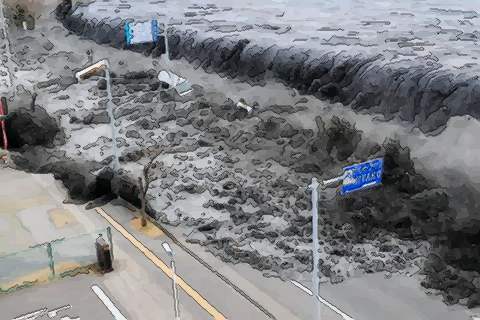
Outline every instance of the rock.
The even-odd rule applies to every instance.
[[[97,82],[97,88],[100,90],[106,90],[107,88],[107,83],[106,79],[99,79]]]
[[[139,131],[132,130],[128,130],[126,133],[126,137],[129,138],[133,138],[137,139],[141,138],[141,135],[137,132]]]
[[[337,284],[342,282],[346,279],[341,275],[335,274],[331,274],[333,275],[330,275],[330,283],[333,284]]]
[[[87,125],[92,124],[109,124],[110,122],[110,118],[107,111],[102,111],[104,112],[98,113],[96,114],[92,112],[87,115],[83,120],[83,123]]]
[[[152,92],[148,92],[141,95],[141,96],[136,99],[135,100],[136,103],[149,103],[153,101],[153,99],[156,95],[156,93]]]
[[[21,108],[15,111],[9,121],[7,121],[7,126],[10,148],[19,148],[25,145],[35,146],[39,145],[52,147],[56,136],[61,133],[61,129],[58,126],[56,121],[41,107],[37,106],[34,111],[25,108]]]

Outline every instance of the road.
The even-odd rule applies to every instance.
[[[91,287],[101,280],[97,277],[83,275],[74,278],[62,280],[49,285],[41,286],[26,290],[22,290],[14,294],[6,296],[0,298],[0,307],[2,311],[2,319],[13,319],[46,308],[51,311],[63,306],[71,306],[59,314],[73,318],[97,320],[115,320],[109,311],[93,292]]]
[[[375,274],[366,276],[352,278],[340,284],[334,285],[327,283],[321,284],[321,294],[323,298],[335,306],[342,312],[356,320],[412,319],[417,320],[449,320],[453,319],[468,320],[480,310],[467,310],[461,306],[446,306],[438,296],[428,296],[420,286],[418,279],[404,275],[393,275],[391,279],[386,279],[383,274]],[[184,247],[193,253],[215,270],[236,284],[280,319],[289,319],[286,314],[298,319],[312,319],[312,309],[310,296],[289,281],[264,277],[262,273],[243,263],[233,265],[224,263],[220,259],[205,251],[203,246],[185,242],[191,232],[192,228],[165,226],[166,230]],[[108,212],[115,212],[115,216],[119,217],[128,216],[128,209],[110,204],[103,208]],[[300,278],[292,279],[298,281],[306,287],[310,287],[310,274],[306,273]],[[193,272],[187,265],[178,263],[178,271],[187,276]],[[144,238],[151,248],[155,248],[155,244],[150,242],[149,238]],[[349,318],[336,314],[340,320]],[[323,305],[321,310],[325,311],[329,308]]]

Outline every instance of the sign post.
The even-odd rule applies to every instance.
[[[314,176],[308,188],[312,193],[312,230],[313,252],[312,294],[314,301],[314,310],[313,314],[315,320],[321,320],[320,309],[320,300],[318,270],[319,257],[318,253],[319,249],[318,236],[318,186],[325,188],[336,184],[342,182],[340,193],[343,195],[348,194],[375,186],[380,185],[382,181],[383,167],[383,158],[378,158],[365,162],[351,165],[343,168],[344,173],[340,176],[328,180],[324,180],[320,184]]]

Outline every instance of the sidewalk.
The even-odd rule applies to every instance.
[[[62,203],[65,195],[60,183],[50,175],[33,175],[3,167],[0,171],[0,181],[8,181],[8,188],[0,188],[0,251],[4,253],[21,250],[39,242],[95,231],[107,227],[107,223],[93,210],[85,210],[80,206]],[[82,275],[81,278],[92,284],[98,284],[110,297],[128,320],[145,320],[174,319],[171,280],[160,271],[139,251],[117,232],[113,231],[114,251],[115,257],[114,272],[102,276],[92,275]],[[2,308],[2,320],[4,314],[13,314],[17,312],[30,312],[44,307],[38,305],[45,290],[55,292],[51,298],[53,308],[57,297],[75,297],[67,285],[62,285],[63,281],[76,284],[67,278],[22,289],[7,295],[0,295],[0,304],[7,306]],[[207,313],[196,303],[180,291],[180,305],[182,319],[193,320],[211,319]],[[91,320],[108,320],[103,317],[94,318],[96,313],[92,311],[92,318],[85,318]],[[84,312],[88,316],[90,306],[86,303]],[[82,292],[88,289],[83,285],[79,285],[78,290]],[[70,287],[78,288],[74,284]],[[30,297],[24,300],[24,296]]]

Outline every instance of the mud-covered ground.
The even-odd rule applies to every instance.
[[[441,129],[452,116],[467,115],[478,117],[477,107],[479,82],[475,76],[478,72],[478,8],[473,1],[435,1],[409,0],[398,3],[389,0],[375,1],[350,0],[338,2],[327,2],[303,0],[262,1],[261,3],[248,1],[152,1],[148,0],[132,1],[109,0],[80,2],[65,16],[64,25],[73,32],[101,43],[110,43],[118,47],[122,46],[124,21],[157,18],[159,22],[168,24],[171,53],[176,58],[184,57],[194,65],[227,77],[236,77],[255,83],[262,83],[266,77],[272,76],[302,91],[322,98],[349,104],[356,110],[371,109],[382,114],[388,119],[395,117],[417,124],[422,131],[429,132]],[[148,46],[139,46],[139,50],[156,51]]]
[[[345,164],[382,156],[386,159],[383,187],[346,197],[337,196],[334,190],[326,190],[320,202],[321,276],[334,283],[368,272],[381,272],[424,273],[423,284],[428,288],[439,289],[446,303],[460,303],[471,306],[477,305],[480,299],[476,239],[463,224],[458,228],[458,207],[453,206],[452,192],[437,181],[418,172],[407,148],[382,132],[374,138],[375,127],[362,133],[354,122],[328,113],[329,104],[270,84],[257,90],[277,95],[270,100],[245,96],[255,110],[250,114],[236,107],[237,94],[216,87],[196,84],[190,97],[182,98],[171,91],[161,92],[156,75],[163,66],[156,60],[133,53],[95,45],[71,34],[49,17],[43,17],[33,31],[11,30],[16,89],[10,103],[15,114],[9,123],[13,161],[18,168],[40,172],[53,172],[69,188],[71,200],[84,200],[115,193],[138,205],[136,181],[152,155],[160,152],[152,168],[154,180],[148,192],[148,210],[152,216],[165,223],[189,225],[193,228],[188,241],[201,243],[215,254],[230,262],[246,262],[270,275],[287,277],[293,273],[311,270],[311,227],[309,195],[305,189],[312,177],[325,178],[337,175]],[[91,62],[108,56],[113,70],[112,101],[121,171],[112,172],[112,144],[105,81],[97,77],[77,84],[73,73]],[[86,51],[93,48],[93,58],[89,60]],[[242,91],[253,93],[257,88]]]

